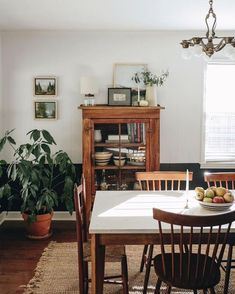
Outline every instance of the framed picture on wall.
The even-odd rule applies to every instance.
[[[108,105],[115,106],[130,106],[131,104],[131,88],[108,88]]]
[[[34,104],[34,118],[38,120],[56,120],[57,118],[57,101],[35,101]]]
[[[56,77],[46,76],[42,76],[38,77],[35,77],[34,80],[34,96],[57,96],[57,79]]]
[[[139,90],[140,100],[145,100],[146,91],[146,87],[142,82],[137,84],[133,78],[135,74],[136,73],[141,72],[147,70],[147,64],[141,63],[115,63],[113,67],[113,87],[118,87],[122,88],[127,87],[131,88],[132,104],[134,106],[138,105],[138,92]]]

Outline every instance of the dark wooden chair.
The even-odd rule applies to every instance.
[[[217,187],[221,186],[230,189],[234,190],[235,184],[235,172],[217,172],[211,173],[208,172],[204,173],[204,181],[207,182],[208,187],[214,186]],[[228,257],[226,260],[222,260],[221,265],[222,268],[225,272],[225,281],[224,288],[226,292],[224,293],[227,293],[228,287],[229,282],[230,272],[232,268],[235,268],[235,260],[233,257],[232,259],[234,245],[233,244],[229,244],[228,251]],[[227,261],[227,259],[229,261],[229,265]]]
[[[140,186],[141,190],[155,191],[156,190],[180,190],[185,189],[186,176],[186,172],[176,171],[155,171],[151,172],[136,172],[136,179]],[[145,245],[143,250],[140,267],[140,272],[144,271],[143,270],[145,264],[146,270],[144,282],[143,293],[145,294],[147,290],[149,278],[150,274],[151,266],[153,266],[153,253],[154,245]],[[189,181],[192,181],[193,173],[189,171]]]
[[[158,278],[156,285],[155,294],[160,292],[161,283],[164,282],[167,284],[167,293],[171,293],[171,288],[174,287],[186,289],[191,289],[195,294],[198,290],[202,290],[206,294],[209,288],[211,294],[215,293],[214,287],[220,282],[220,266],[229,234],[231,224],[235,219],[235,210],[227,213],[208,216],[196,216],[172,213],[153,208],[153,218],[157,220],[159,229],[160,238],[161,254],[154,256],[154,265],[156,274]],[[168,229],[168,234],[164,233],[164,225],[169,224]],[[223,229],[227,232],[221,232],[222,225],[229,225]],[[185,253],[184,246],[187,243],[188,250]]]
[[[88,277],[88,264],[91,260],[91,252],[90,241],[88,237],[88,231],[85,213],[85,204],[84,191],[82,184],[79,187],[75,185],[74,190],[74,198],[76,217],[77,245],[78,243],[78,262],[79,284],[79,293],[86,294],[88,293],[88,287],[90,280]],[[124,246],[106,246],[105,261],[108,262],[121,262],[121,274],[113,276],[108,276],[104,278],[104,282],[106,283],[121,284],[123,287],[123,293],[128,293],[128,280],[127,259]]]

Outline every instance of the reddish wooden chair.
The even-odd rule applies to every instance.
[[[88,238],[88,229],[86,224],[86,220],[85,213],[86,212],[83,185],[78,186],[78,188],[75,184],[74,193],[74,198],[76,217],[77,245],[78,243],[78,262],[79,284],[79,293],[84,294],[88,294],[88,285],[90,281],[88,277],[88,264],[91,260],[90,245],[90,241]],[[128,294],[128,280],[127,259],[124,246],[106,246],[105,262],[121,262],[121,275],[109,276],[104,278],[104,282],[107,283],[121,284],[123,287],[123,293]],[[120,280],[115,280],[119,278]]]
[[[230,189],[234,190],[235,188],[235,172],[217,172],[211,173],[208,172],[204,173],[204,181],[207,182],[208,187],[214,186],[217,187],[221,186]],[[222,268],[225,272],[225,281],[224,288],[227,294],[230,275],[231,268],[235,268],[235,261],[234,257],[232,260],[233,250],[233,244],[230,244],[228,250],[228,256],[226,260],[222,260],[221,266]]]
[[[141,190],[155,191],[156,190],[180,190],[185,189],[186,172],[174,171],[154,171],[152,172],[136,172],[136,179],[139,183]],[[145,264],[146,270],[144,284],[143,293],[146,293],[148,284],[151,267],[153,265],[152,261],[154,245],[145,245],[143,251],[141,261],[140,272],[142,272]],[[193,173],[189,171],[189,181],[192,181]]]
[[[205,294],[209,288],[211,294],[215,293],[214,287],[220,282],[220,266],[221,262],[229,235],[231,224],[235,219],[235,210],[227,213],[208,216],[196,216],[172,213],[153,208],[153,218],[157,220],[159,229],[160,238],[161,254],[154,256],[154,263],[155,271],[158,278],[156,285],[155,293],[160,293],[160,287],[162,282],[167,283],[167,293],[171,293],[171,288],[174,287],[186,289],[191,289],[195,294],[198,290],[202,290]],[[168,234],[164,233],[164,225],[169,224],[168,229]],[[222,225],[229,225],[223,229],[227,232],[221,232]],[[186,253],[184,250],[184,244],[187,244],[188,249]]]

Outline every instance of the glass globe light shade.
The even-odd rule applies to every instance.
[[[193,49],[192,47],[192,52],[193,56],[200,57],[201,56],[203,52],[201,46],[197,45],[194,45]]]
[[[192,51],[191,47],[189,48],[182,48],[181,53],[181,57],[186,60],[189,60],[192,56]]]

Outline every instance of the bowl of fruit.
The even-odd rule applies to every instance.
[[[195,190],[196,195],[195,196],[198,201],[200,205],[206,209],[213,210],[226,210],[230,208],[233,204],[234,202],[234,196],[231,191],[223,187],[217,187],[211,186],[213,187],[210,187],[205,190],[201,187],[196,187]]]

